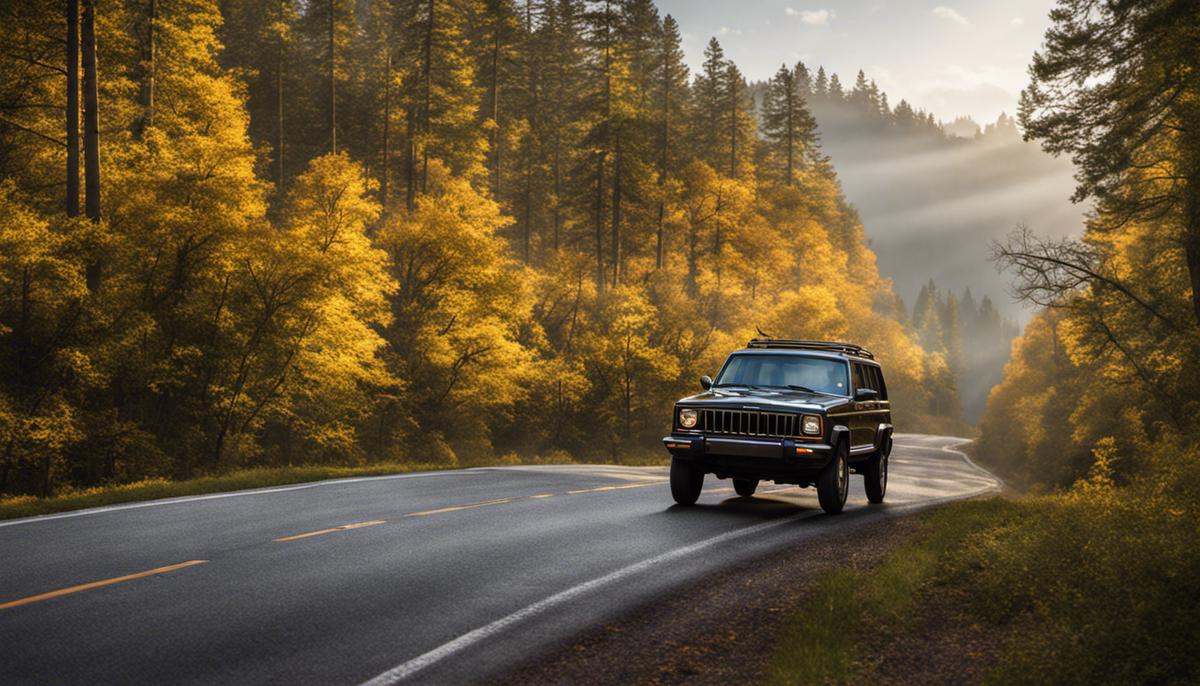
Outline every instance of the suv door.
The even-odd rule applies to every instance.
[[[870,400],[864,401],[856,399],[860,389],[878,390],[869,365],[865,365],[857,362],[853,365],[854,389],[854,400],[853,412],[850,416],[851,444],[852,448],[873,444],[875,430],[877,423],[875,413],[876,403]]]

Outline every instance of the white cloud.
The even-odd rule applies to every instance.
[[[931,11],[931,15],[937,18],[949,21],[963,25],[968,25],[969,21],[962,15],[954,9],[944,6],[937,6]]]
[[[834,12],[828,9],[808,10],[797,10],[791,7],[787,7],[784,12],[790,16],[798,17],[802,23],[813,26],[825,26],[836,16]]]
[[[722,36],[731,35],[741,35],[742,31],[739,29],[731,28],[727,26],[721,26],[718,30],[717,34]]]
[[[1022,26],[1024,23],[1024,19],[1019,16],[1015,16],[1010,21],[1011,26]]]

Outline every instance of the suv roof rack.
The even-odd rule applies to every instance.
[[[746,347],[753,349],[765,349],[770,348],[816,350],[838,352],[874,360],[875,357],[873,353],[859,346],[842,342],[818,341],[763,338],[755,338],[750,340]]]

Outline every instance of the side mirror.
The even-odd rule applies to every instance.
[[[866,388],[856,390],[855,401],[863,401],[874,400],[878,398],[879,394],[877,390]]]
[[[703,389],[707,391],[711,388],[713,384],[713,380],[707,375],[703,375],[700,380],[700,384]]]

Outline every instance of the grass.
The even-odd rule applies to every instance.
[[[1004,500],[994,499],[949,506],[924,515],[920,533],[894,550],[882,564],[871,570],[832,570],[817,578],[809,603],[789,618],[767,676],[770,684],[844,683],[860,680],[864,675],[861,668],[862,638],[874,626],[883,625],[902,628],[913,621],[919,591],[934,574],[943,556],[986,522],[1002,517],[1008,505]]]
[[[767,675],[771,684],[854,683],[871,680],[872,662],[861,637],[899,635],[922,621],[922,598],[948,599],[967,621],[981,625],[999,642],[995,663],[985,665],[983,683],[1196,683],[1200,675],[1200,657],[1192,642],[1200,633],[1200,528],[1195,525],[1195,500],[1128,486],[1014,500],[993,499],[952,504],[924,514],[919,534],[893,551],[879,567],[864,571],[833,570],[818,579],[811,599],[789,618]]]

